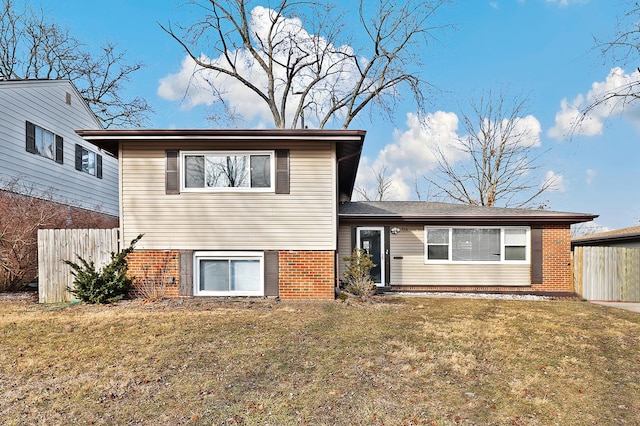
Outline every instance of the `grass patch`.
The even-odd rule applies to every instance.
[[[0,302],[0,416],[7,425],[58,424],[167,424],[320,425],[353,424],[405,425],[494,424],[498,425],[599,424],[637,424],[640,407],[640,315],[576,301],[531,301],[430,298],[385,299],[383,303],[369,304],[321,303],[199,299],[154,302],[126,301],[107,306],[71,305],[57,308],[23,302]]]

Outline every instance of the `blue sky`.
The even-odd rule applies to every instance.
[[[423,77],[438,89],[430,95],[426,118],[431,126],[428,132],[421,127],[413,104],[401,104],[392,121],[359,119],[350,128],[367,130],[360,177],[365,177],[370,167],[384,163],[394,179],[394,199],[415,199],[411,175],[422,182],[433,166],[428,145],[461,132],[460,113],[470,99],[490,90],[526,96],[531,121],[539,125],[539,150],[549,149],[541,164],[543,174],[556,176],[556,188],[543,197],[551,210],[600,214],[595,223],[601,230],[635,226],[640,223],[640,166],[640,121],[637,107],[625,110],[606,108],[597,111],[582,132],[569,139],[563,136],[567,117],[603,87],[622,78],[639,79],[635,66],[603,59],[595,47],[594,37],[611,40],[617,28],[616,23],[626,10],[626,2],[605,0],[460,0],[440,10],[437,20],[455,27],[444,32],[425,52]],[[161,30],[156,22],[188,22],[195,9],[182,6],[183,0],[114,0],[96,7],[94,3],[78,0],[49,1],[31,0],[29,6],[43,9],[48,18],[68,28],[71,34],[94,47],[108,39],[126,51],[130,59],[145,62],[145,68],[134,76],[129,87],[132,96],[144,96],[155,110],[148,123],[150,128],[195,128],[214,127],[206,118],[207,106],[169,98],[167,86],[176,92],[183,87],[179,75],[185,56],[180,47]],[[246,127],[260,126],[260,119],[254,117]],[[428,190],[420,182],[423,200]]]

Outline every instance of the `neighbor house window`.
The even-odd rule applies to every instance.
[[[58,163],[63,164],[63,138],[46,129],[27,121],[26,124],[26,150],[30,152],[55,161]]]
[[[195,295],[210,296],[228,296],[232,295],[243,296],[264,296],[264,256],[262,252],[195,252]]]
[[[273,190],[274,175],[274,155],[273,151],[261,152],[185,152],[181,153],[183,166],[182,187],[183,191],[241,191],[245,190],[268,191]]]
[[[438,227],[425,227],[425,262],[512,262],[527,262],[529,249],[529,228],[519,227],[500,228],[494,227],[454,227],[450,228]]]
[[[102,156],[77,144],[75,145],[75,166],[76,170],[84,172],[102,179]]]

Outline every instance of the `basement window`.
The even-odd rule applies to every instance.
[[[194,294],[198,296],[264,296],[264,254],[260,252],[196,252],[194,256],[195,262],[195,283]]]

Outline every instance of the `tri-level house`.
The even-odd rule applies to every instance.
[[[353,130],[115,130],[85,129],[78,132],[85,140],[120,158],[120,217],[121,237],[125,243],[144,233],[129,261],[130,271],[140,282],[151,275],[162,278],[172,296],[277,296],[284,299],[333,299],[339,286],[344,257],[356,246],[372,254],[376,266],[371,275],[378,286],[393,290],[510,291],[572,293],[570,258],[570,224],[592,220],[595,215],[537,210],[491,208],[427,202],[351,202],[351,197],[366,132]]]
[[[103,127],[71,82],[66,80],[0,80],[0,218],[6,227],[33,226],[11,212],[10,205],[19,201],[19,197],[27,197],[46,212],[54,211],[60,213],[56,218],[58,226],[71,228],[76,227],[118,227],[118,162],[114,157],[101,151],[98,147],[83,139],[75,133],[75,129],[92,129],[101,130]],[[45,223],[49,228],[57,224]]]

